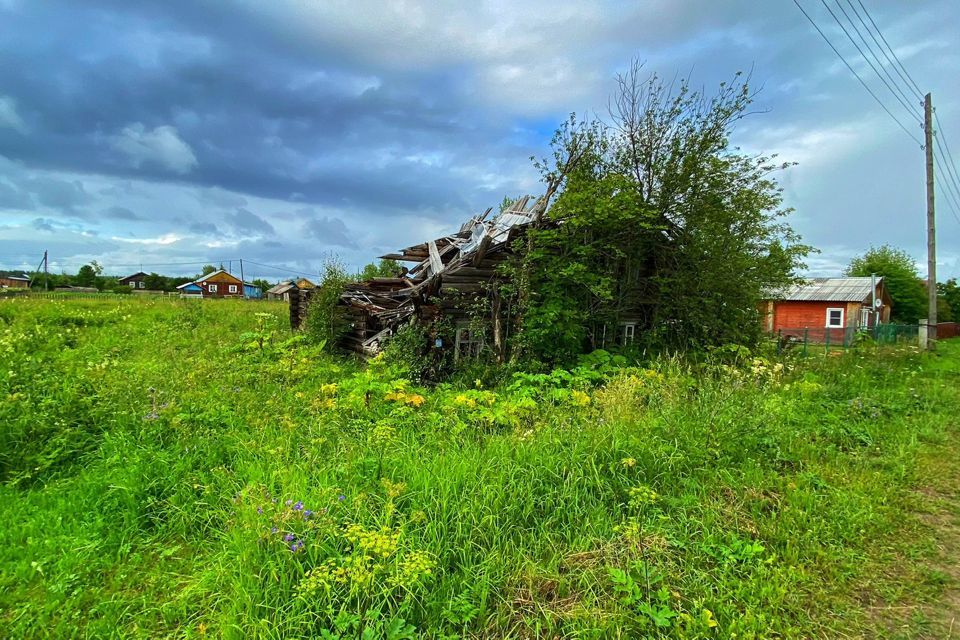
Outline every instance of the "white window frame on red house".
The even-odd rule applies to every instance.
[[[212,283],[207,285],[209,294],[210,293],[216,293],[218,289],[216,284],[212,284]]]
[[[228,285],[228,292],[231,293],[237,293],[237,285],[231,284],[232,285]]]
[[[826,321],[825,328],[844,328],[844,321],[845,309],[841,307],[837,308],[836,307],[832,308],[826,308]],[[837,312],[838,310],[840,314],[839,319],[839,324],[831,324],[831,312]]]
[[[140,281],[138,287],[139,288],[144,289],[145,287],[145,281]]]
[[[129,285],[131,288],[136,288],[137,284],[136,281],[131,281],[130,280]]]

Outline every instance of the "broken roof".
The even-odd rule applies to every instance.
[[[848,302],[862,302],[871,296],[871,277],[843,277],[839,278],[813,278],[801,283],[796,284],[783,291],[781,295],[772,296],[777,300],[790,301],[825,301]],[[875,279],[878,288],[882,282],[883,278],[879,276]]]
[[[495,273],[489,263],[483,264],[484,258],[505,250],[522,229],[539,221],[545,209],[545,198],[538,199],[531,205],[529,196],[520,199],[509,208],[489,219],[490,209],[467,220],[456,233],[415,245],[381,256],[381,258],[416,263],[398,277],[373,279],[348,284],[340,298],[342,304],[374,319],[379,327],[374,335],[365,335],[357,340],[357,348],[366,353],[375,353],[380,342],[401,321],[414,314],[418,303],[443,290],[456,289],[463,292],[478,291]]]

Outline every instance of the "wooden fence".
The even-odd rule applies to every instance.
[[[936,334],[938,340],[953,338],[960,336],[960,323],[950,322],[937,323]]]

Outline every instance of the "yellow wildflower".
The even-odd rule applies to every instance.
[[[398,497],[406,488],[406,484],[402,482],[393,482],[387,478],[381,478],[381,484],[384,488],[388,498],[392,499]]]
[[[641,507],[647,504],[651,504],[658,499],[658,494],[648,486],[644,485],[640,485],[629,490],[630,498],[630,505],[634,507]]]
[[[587,394],[579,390],[572,390],[571,395],[572,399],[575,405],[583,407],[588,406],[591,402],[591,397]]]
[[[454,404],[468,407],[472,408],[476,406],[476,401],[473,399],[468,397],[464,394],[458,394],[454,399]]]
[[[425,403],[425,399],[422,395],[414,394],[407,397],[406,403],[413,406],[419,407]]]

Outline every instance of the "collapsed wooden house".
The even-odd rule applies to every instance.
[[[491,209],[470,219],[462,225],[457,233],[414,245],[380,257],[414,265],[402,269],[397,277],[379,278],[348,284],[340,298],[340,303],[347,309],[351,327],[344,339],[344,346],[365,355],[376,355],[387,341],[405,322],[430,321],[441,317],[450,320],[455,328],[452,347],[456,356],[476,355],[483,346],[485,337],[474,331],[467,301],[485,293],[488,285],[498,277],[497,266],[511,254],[514,241],[531,225],[540,223],[546,207],[546,198],[540,198],[531,205],[529,197],[523,197],[508,209],[489,219]],[[502,358],[508,328],[497,297],[491,301],[489,333],[495,354]],[[291,291],[291,324],[296,329],[304,323],[311,296],[316,290]]]

